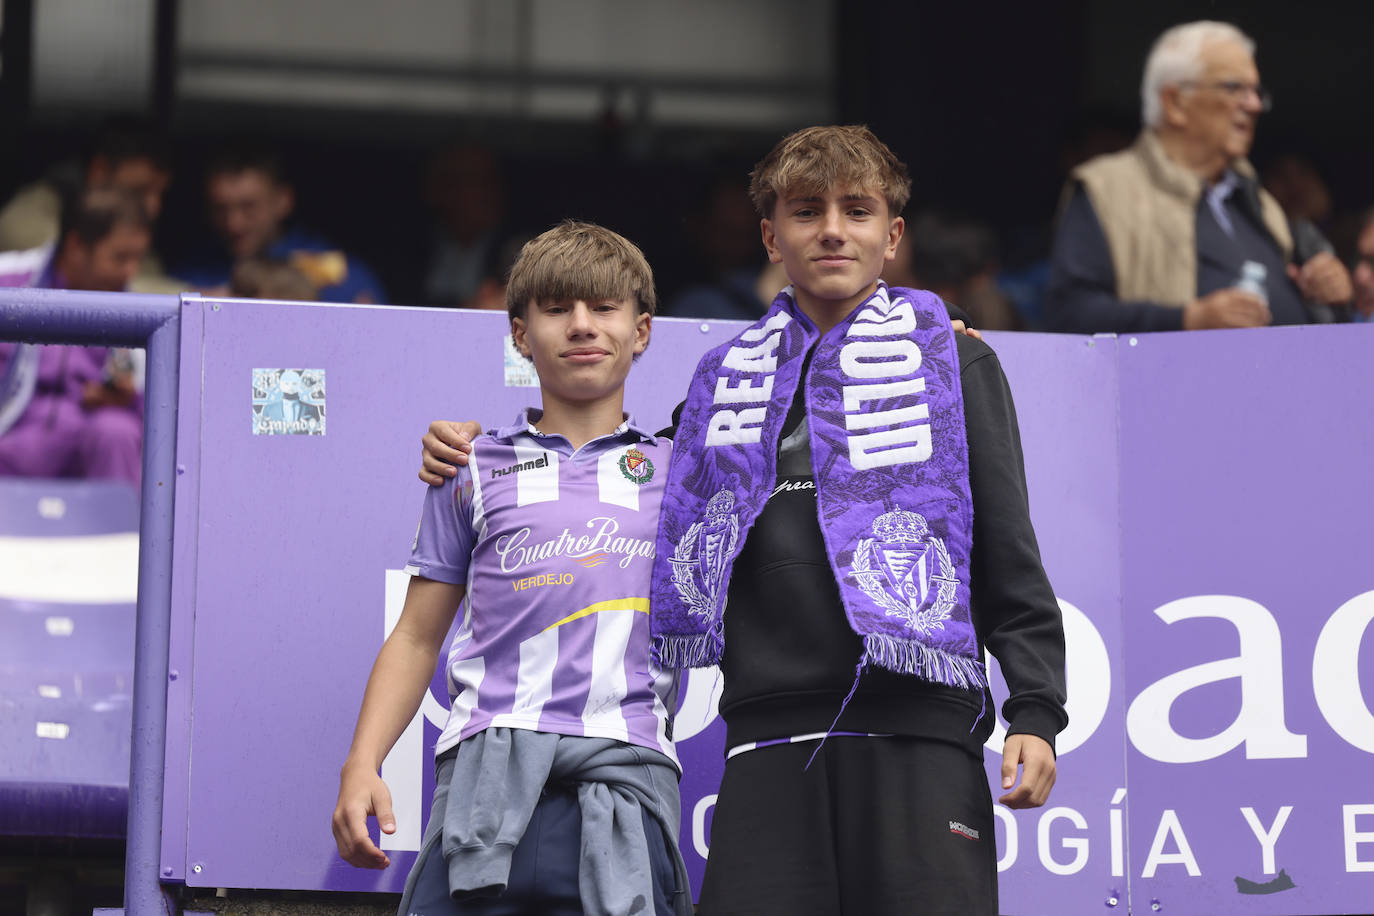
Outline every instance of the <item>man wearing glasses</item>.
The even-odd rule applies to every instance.
[[[1147,59],[1141,87],[1144,130],[1129,149],[1093,159],[1073,171],[1055,237],[1046,316],[1051,329],[1084,333],[1161,331],[1309,323],[1333,318],[1332,306],[1346,306],[1353,296],[1350,275],[1315,227],[1303,220],[1290,225],[1277,201],[1261,188],[1247,158],[1259,116],[1271,107],[1271,98],[1259,81],[1252,40],[1229,23],[1202,21],[1172,27],[1157,39]]]

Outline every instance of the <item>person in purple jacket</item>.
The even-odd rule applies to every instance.
[[[640,427],[623,412],[624,383],[633,361],[648,345],[656,299],[651,270],[636,246],[605,228],[569,220],[526,244],[512,270],[506,299],[514,344],[534,364],[540,380],[542,410],[527,409],[511,424],[476,438],[468,465],[443,487],[429,489],[407,569],[412,577],[400,620],[376,659],[342,775],[333,828],[341,856],[358,867],[385,868],[390,860],[370,839],[365,823],[371,814],[388,834],[396,829],[388,790],[378,772],[385,756],[418,708],[457,610],[462,614],[445,663],[452,710],[438,742],[436,789],[430,820],[400,907],[401,914],[592,913],[690,913],[685,867],[677,847],[680,769],[670,736],[677,675],[656,665],[649,655],[649,586],[660,501],[672,444]]]
[[[40,345],[0,342],[0,476],[73,477],[120,480],[138,487],[141,475],[142,414],[136,374],[137,355],[130,350],[70,345]],[[140,200],[124,191],[108,188],[84,191],[65,204],[59,241],[53,246],[0,254],[0,286],[111,292],[124,291],[138,271],[150,243],[151,222]]]

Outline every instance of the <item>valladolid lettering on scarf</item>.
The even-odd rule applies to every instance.
[[[820,526],[848,620],[865,645],[860,669],[871,665],[964,689],[987,685],[970,614],[969,575],[973,515],[957,347],[946,309],[935,294],[880,284],[874,294],[824,336],[796,305],[790,286],[780,293],[765,316],[733,340],[707,353],[697,367],[678,426],[660,520],[653,577],[651,626],[654,656],[665,666],[702,667],[720,663],[727,582],[744,540],[775,487],[778,439],[801,377],[805,354],[815,346],[804,385]]]

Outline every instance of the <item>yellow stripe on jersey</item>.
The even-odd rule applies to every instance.
[[[650,605],[648,597],[627,597],[598,602],[582,609],[546,627],[545,631],[555,628],[580,618],[604,611],[627,610],[648,614]]]

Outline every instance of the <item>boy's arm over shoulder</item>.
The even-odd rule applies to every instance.
[[[465,465],[474,440],[482,433],[482,426],[476,421],[451,421],[437,420],[432,422],[422,438],[422,466],[418,475],[420,479],[431,486],[440,486],[445,479],[455,476],[457,466]]]
[[[971,587],[974,621],[981,640],[999,663],[1010,694],[1003,708],[1009,735],[1036,735],[1053,747],[1055,735],[1068,723],[1065,711],[1065,655],[1062,619],[1056,598],[1043,567],[1030,515],[1019,431],[1012,394],[995,352],[985,343],[962,336],[958,339],[974,512]]]
[[[407,573],[451,584],[465,584],[470,560],[476,541],[473,519],[474,477],[482,442],[490,440],[484,433],[472,442],[467,462],[455,468],[455,476],[426,488],[420,519],[411,548],[411,555],[405,569]]]

